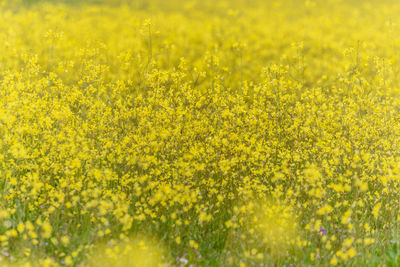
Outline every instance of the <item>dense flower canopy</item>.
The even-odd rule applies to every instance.
[[[359,266],[398,263],[400,171],[400,66],[399,59],[400,39],[400,3],[387,0],[355,1],[229,0],[41,1],[0,1],[0,264],[43,266],[74,265],[119,266],[247,266],[274,265],[317,266],[344,264]]]

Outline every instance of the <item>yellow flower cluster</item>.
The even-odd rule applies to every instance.
[[[283,0],[155,0],[141,1],[107,0],[67,1],[1,0],[0,9],[0,265],[53,266],[63,265],[122,266],[271,266],[377,265],[397,261],[400,215],[400,64],[398,60],[400,45],[400,4],[390,0],[352,1],[330,0],[321,1]]]
[[[98,245],[92,250],[93,252],[88,257],[89,259],[88,266],[97,267],[157,267],[162,266],[162,250],[153,242],[142,238],[129,241],[127,240],[116,242],[109,242],[109,244],[103,245]]]

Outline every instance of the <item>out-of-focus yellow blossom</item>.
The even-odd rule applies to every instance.
[[[152,242],[145,240],[138,239],[125,242],[116,242],[111,245],[99,245],[93,248],[93,252],[90,254],[89,259],[88,266],[95,267],[108,267],[106,266],[126,267],[130,266],[135,267],[154,267],[163,266],[163,260],[165,256],[162,249]]]

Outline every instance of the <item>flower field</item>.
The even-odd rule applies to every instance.
[[[400,266],[400,2],[393,0],[168,0],[103,0],[69,1],[1,0],[0,9],[0,266],[92,266],[96,267],[223,266]]]

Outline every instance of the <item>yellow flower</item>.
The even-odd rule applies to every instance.
[[[338,261],[336,257],[335,256],[331,258],[330,263],[331,265],[336,266],[338,263]]]
[[[42,229],[42,234],[43,238],[47,238],[46,239],[51,237],[52,232],[52,228],[49,222],[47,221],[46,221],[41,225]]]
[[[356,254],[356,249],[355,251],[354,247],[352,247],[347,251],[347,256],[348,254],[349,258],[353,258]]]
[[[72,262],[72,257],[70,256],[66,256],[64,260],[66,265],[72,265],[73,261]]]
[[[61,239],[61,243],[65,246],[67,246],[69,244],[70,240],[68,236],[62,236]]]
[[[196,241],[192,240],[191,241],[190,239],[189,244],[192,248],[197,249],[198,247],[198,243]]]
[[[25,228],[25,226],[21,221],[17,226],[17,231],[20,233],[24,232]]]

